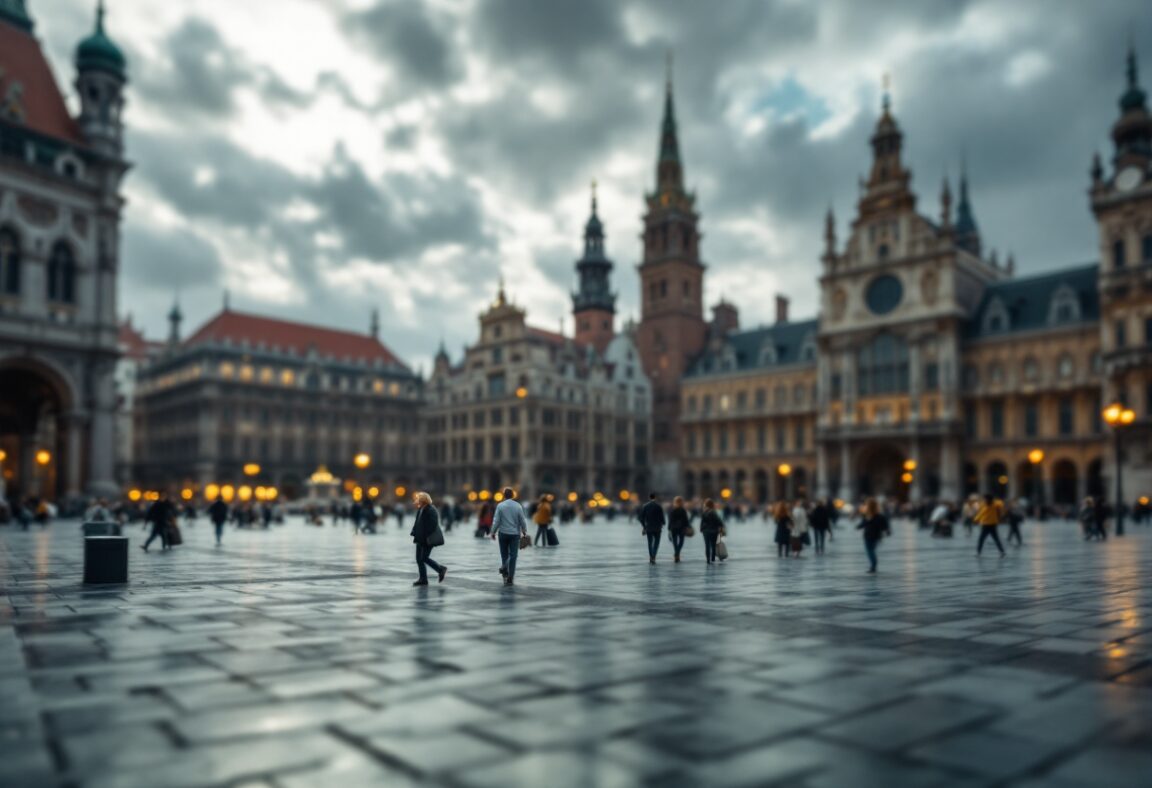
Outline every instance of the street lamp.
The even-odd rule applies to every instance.
[[[1029,451],[1027,458],[1033,467],[1032,480],[1032,494],[1034,506],[1034,515],[1037,520],[1041,519],[1042,507],[1043,486],[1041,476],[1041,464],[1045,458],[1045,454],[1043,450],[1037,448]]]
[[[253,461],[244,465],[242,470],[245,475],[251,477],[258,475],[261,471],[261,466]]]
[[[782,480],[784,492],[783,497],[786,499],[790,497],[790,485],[789,478],[792,473],[792,468],[788,463],[783,463],[778,466],[777,471]]]
[[[355,455],[353,461],[356,468],[363,470],[369,467],[371,463],[371,457],[366,453],[362,452]]]
[[[1117,402],[1103,409],[1101,418],[1112,428],[1114,439],[1115,477],[1116,536],[1124,535],[1123,493],[1122,486],[1121,457],[1121,428],[1131,425],[1135,419],[1134,411]]]

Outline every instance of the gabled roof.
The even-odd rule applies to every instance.
[[[1060,292],[1072,291],[1079,314],[1072,324],[1096,323],[1100,317],[1098,285],[1098,264],[1091,264],[1028,277],[997,282],[988,286],[979,305],[965,326],[965,336],[969,338],[981,338],[1050,327],[1053,300]],[[994,331],[989,316],[993,311],[1007,316],[1006,324]]]
[[[15,83],[19,83],[22,89],[21,102],[24,114],[23,120],[19,121],[3,118],[4,122],[23,127],[35,132],[80,146],[85,145],[78,127],[68,110],[64,98],[38,42],[31,33],[5,21],[0,21],[0,88],[0,102],[4,101]]]
[[[373,336],[249,314],[226,309],[206,323],[183,343],[188,347],[225,341],[235,344],[247,344],[253,347],[263,346],[269,349],[276,348],[302,356],[314,349],[320,355],[338,359],[368,362],[378,361],[408,369],[386,346]]]
[[[804,359],[803,352],[805,342],[810,339],[814,343],[819,321],[813,320],[779,323],[769,326],[730,334],[725,338],[723,347],[719,352],[707,351],[697,361],[689,371],[690,376],[768,368],[801,363],[815,363],[815,359]],[[725,356],[731,361],[731,365],[725,368]]]
[[[564,335],[553,331],[531,326],[526,326],[529,339],[541,340],[547,343],[555,345],[564,345],[567,339]]]
[[[120,323],[118,330],[118,341],[124,356],[134,360],[143,360],[160,351],[165,345],[161,342],[147,340],[142,333],[133,326],[131,320],[126,320]]]

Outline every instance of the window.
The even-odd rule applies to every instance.
[[[979,387],[979,375],[978,368],[974,365],[969,364],[964,366],[962,374],[963,385],[965,390],[972,391]]]
[[[1002,299],[997,296],[988,304],[983,321],[983,332],[986,334],[993,334],[1003,332],[1007,330],[1009,326],[1009,317],[1007,309]]]
[[[661,280],[659,285],[659,289],[660,295],[663,298],[667,296],[668,286],[667,280]]]
[[[697,413],[697,400],[695,396],[689,396],[687,400],[687,407],[688,413],[693,414]]]
[[[1074,362],[1071,356],[1067,354],[1063,354],[1059,359],[1057,367],[1058,374],[1061,379],[1071,378],[1074,373]]]
[[[977,436],[977,427],[976,410],[973,408],[964,408],[965,434],[968,439],[975,439]]]
[[[1123,320],[1117,320],[1114,325],[1115,348],[1124,348],[1126,345],[1126,326]]]
[[[1062,285],[1053,295],[1049,307],[1048,322],[1052,325],[1059,325],[1078,322],[1081,318],[1079,298],[1074,290],[1069,285]]]
[[[781,452],[785,451],[786,435],[785,429],[783,424],[778,424],[775,429],[775,447],[777,452]]]
[[[6,228],[0,228],[0,292],[9,295],[18,295],[20,291],[20,266],[21,260],[19,238],[13,230]]]
[[[1152,345],[1152,318],[1145,318],[1144,323],[1144,340],[1146,345]]]
[[[689,456],[695,456],[696,452],[696,434],[692,431],[688,431],[686,441],[686,451]]]
[[[741,412],[745,411],[747,408],[747,391],[741,391],[737,393],[736,406],[737,410]]]
[[[728,431],[725,427],[719,430],[718,442],[719,450],[722,457],[728,453]]]
[[[1035,401],[1025,402],[1023,408],[1024,433],[1026,437],[1036,437],[1038,434],[1038,407]]]
[[[924,374],[924,386],[926,391],[936,391],[939,387],[939,365],[935,362],[931,362],[925,365]]]
[[[1148,233],[1142,239],[1142,260],[1146,263],[1152,263],[1152,233]]]
[[[502,348],[498,347],[492,349],[492,362],[495,364],[500,364],[502,361]]]
[[[767,431],[765,426],[762,425],[757,428],[757,450],[761,453],[765,453],[767,446]]]
[[[861,396],[907,392],[909,387],[909,365],[907,344],[901,339],[891,334],[885,333],[879,335],[868,345],[859,351],[859,368],[858,391]]]
[[[1058,422],[1059,434],[1063,436],[1068,436],[1074,434],[1074,400],[1070,397],[1064,397],[1059,400],[1058,409]]]
[[[712,399],[711,395],[706,394],[703,398],[703,414],[710,414],[712,411]]]
[[[744,430],[737,430],[737,444],[736,449],[738,454],[743,454],[746,449],[746,436]]]
[[[488,381],[488,394],[489,398],[496,398],[504,396],[506,389],[506,382],[505,375],[501,373],[489,376]]]
[[[1004,428],[1004,410],[1002,401],[997,400],[990,403],[990,436],[994,438],[998,438],[1003,436]]]
[[[1126,264],[1126,253],[1125,244],[1123,239],[1119,239],[1113,242],[1113,268],[1123,268]]]
[[[1040,376],[1039,369],[1039,365],[1035,358],[1029,357],[1023,362],[1023,374],[1025,382],[1033,383],[1037,382]]]
[[[997,385],[1003,385],[1005,378],[1005,374],[1002,365],[994,361],[989,368],[989,378],[992,384]]]
[[[777,385],[774,390],[774,405],[778,408],[783,408],[786,404],[786,388],[782,385]]]
[[[755,395],[755,406],[757,410],[762,411],[766,405],[766,390],[762,388],[756,390]]]
[[[706,456],[710,456],[712,452],[712,435],[710,430],[705,430],[702,435],[703,439],[703,454]]]
[[[476,428],[484,428],[486,420],[484,411],[478,411],[473,414],[473,426]]]
[[[793,403],[796,405],[802,405],[805,400],[805,394],[806,392],[805,387],[802,383],[798,383],[793,386]]]
[[[842,395],[842,377],[840,373],[835,373],[831,375],[830,386],[830,395],[832,399],[840,399]]]
[[[63,242],[57,242],[52,249],[48,264],[47,277],[48,275],[47,290],[48,300],[53,302],[71,304],[75,302],[75,261],[70,247]]]
[[[794,432],[794,448],[798,451],[803,451],[805,448],[805,439],[806,437],[804,424],[801,422],[795,423]]]

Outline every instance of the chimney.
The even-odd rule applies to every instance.
[[[788,322],[788,315],[789,301],[788,297],[778,294],[776,297],[776,323],[780,324]]]

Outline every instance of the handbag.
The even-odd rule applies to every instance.
[[[532,538],[525,534],[520,536],[520,549],[532,548]]]
[[[687,539],[687,537],[693,537],[696,532],[694,528],[689,524],[684,531],[684,535]]]
[[[167,528],[167,532],[168,542],[170,546],[175,546],[182,545],[183,541],[181,532],[178,526],[174,523],[170,523]]]
[[[718,560],[726,560],[729,556],[729,551],[726,542],[721,538],[717,540],[715,553]]]
[[[437,547],[445,544],[445,537],[443,531],[438,524],[436,525],[428,536],[426,541],[428,547]]]

